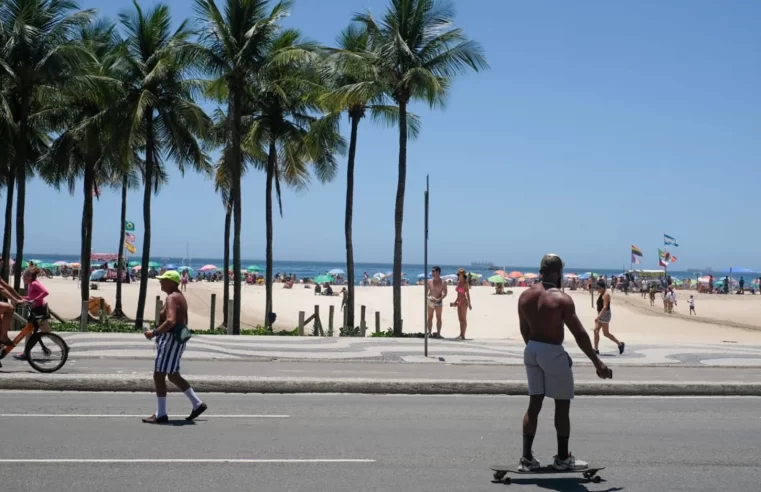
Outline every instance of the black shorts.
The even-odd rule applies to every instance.
[[[30,313],[36,318],[40,321],[44,321],[50,319],[50,313],[47,304],[46,305],[31,308]]]

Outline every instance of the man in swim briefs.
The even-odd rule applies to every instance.
[[[441,318],[442,312],[443,300],[447,295],[447,285],[441,278],[441,268],[435,265],[432,269],[432,279],[428,280],[428,312],[427,331],[429,336],[431,336],[434,312],[436,314],[437,324],[437,332],[436,337],[441,338],[442,321]]]
[[[570,431],[570,402],[574,395],[574,381],[571,367],[573,362],[563,348],[564,334],[564,325],[568,327],[579,347],[594,364],[597,374],[601,379],[612,378],[612,373],[595,353],[589,337],[576,314],[573,300],[560,290],[562,279],[563,261],[556,255],[551,254],[543,256],[540,267],[541,281],[522,293],[518,302],[520,329],[525,342],[524,363],[527,374],[530,403],[523,420],[523,450],[518,470],[525,471],[535,470],[541,466],[538,460],[533,456],[532,447],[538,423],[538,418],[545,396],[555,399],[555,420],[558,448],[552,467],[558,470],[578,470],[587,468],[589,464],[575,458],[568,450]]]

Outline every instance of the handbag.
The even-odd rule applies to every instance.
[[[189,329],[185,324],[180,326],[175,326],[172,332],[172,335],[177,343],[184,344],[191,339],[192,335]]]

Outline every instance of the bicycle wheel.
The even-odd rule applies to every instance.
[[[31,367],[37,371],[43,373],[52,373],[57,371],[63,367],[68,357],[69,348],[63,338],[56,334],[39,332],[32,335],[32,336],[27,344],[24,352]]]

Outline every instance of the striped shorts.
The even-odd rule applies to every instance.
[[[171,374],[180,372],[180,361],[185,349],[185,344],[178,343],[171,332],[167,332],[159,335],[156,339],[156,347],[157,351],[155,361],[154,372],[161,373]]]

